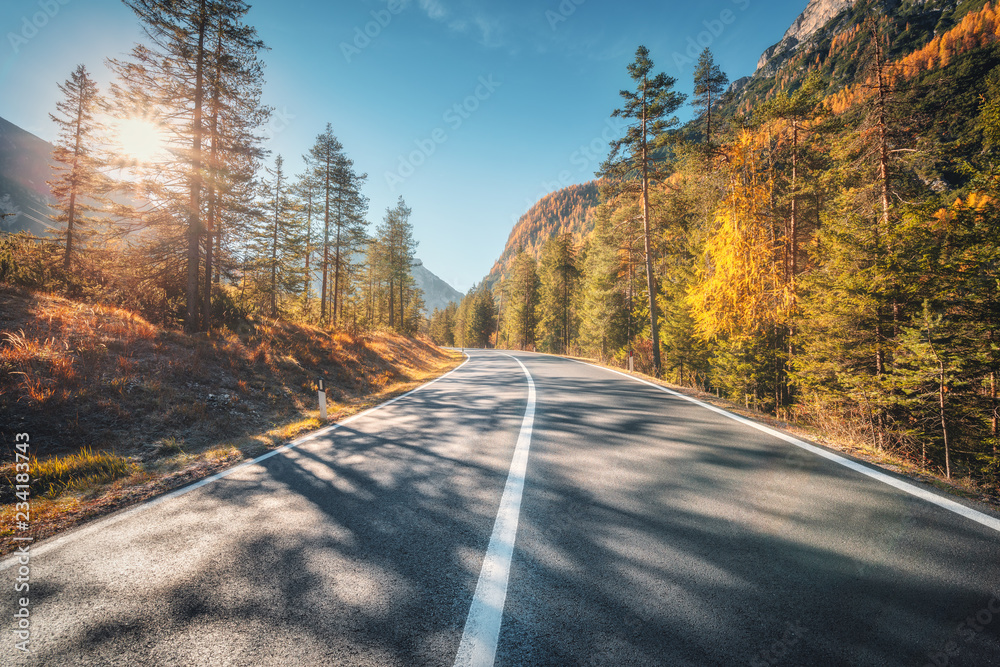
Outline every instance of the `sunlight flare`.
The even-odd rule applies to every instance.
[[[143,118],[129,118],[119,122],[117,128],[118,133],[117,140],[122,149],[124,155],[140,162],[150,162],[165,151],[165,139],[161,127],[157,124]]]

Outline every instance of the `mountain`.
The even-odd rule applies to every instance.
[[[462,299],[464,295],[430,271],[424,266],[421,260],[416,259],[412,269],[412,274],[418,288],[422,290],[425,307],[425,313],[429,315],[436,309],[443,310],[452,302],[458,304]]]
[[[0,213],[11,214],[0,219],[0,231],[28,231],[34,234],[42,234],[47,228],[51,210],[48,205],[52,200],[47,180],[52,178],[51,157],[54,146],[0,117]]]
[[[765,74],[773,74],[781,64],[786,61],[788,57],[796,51],[799,44],[808,40],[843,11],[854,5],[854,0],[811,0],[804,11],[797,18],[783,35],[781,41],[765,50],[758,62],[756,71]]]
[[[786,31],[780,40],[762,53],[753,76],[732,82],[727,99],[722,99],[721,112],[746,111],[779,90],[794,90],[810,73],[817,72],[828,82],[828,93],[832,94],[859,83],[859,69],[870,38],[863,24],[869,16],[877,15],[883,18],[881,29],[887,42],[886,56],[889,61],[902,59],[935,43],[939,45],[947,33],[961,27],[966,34],[979,29],[968,22],[972,17],[978,26],[983,14],[991,11],[988,0],[810,0],[804,10]],[[956,54],[997,40],[997,36],[989,34],[982,43],[959,45]],[[938,66],[944,67],[948,62],[938,62]],[[953,49],[949,41],[945,48]]]
[[[593,211],[600,203],[598,180],[594,180],[583,184],[573,185],[550,193],[542,198],[520,217],[511,232],[501,256],[495,263],[486,281],[491,283],[498,279],[502,273],[508,269],[515,255],[522,246],[538,260],[544,242],[554,234],[571,233],[580,241],[593,227]]]

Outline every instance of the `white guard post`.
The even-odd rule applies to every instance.
[[[327,412],[326,399],[325,384],[323,379],[318,379],[318,396],[320,416],[320,421],[325,421],[328,419]]]

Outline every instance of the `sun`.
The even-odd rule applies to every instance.
[[[143,118],[130,118],[120,121],[117,125],[117,140],[124,154],[138,162],[150,162],[165,151],[165,141],[162,130],[158,125]]]

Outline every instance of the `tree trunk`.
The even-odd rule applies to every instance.
[[[72,186],[67,214],[66,246],[64,256],[64,269],[68,272],[71,268],[71,263],[73,244],[73,231],[76,215],[76,199],[78,184],[79,159],[82,147],[83,119],[83,85],[79,93],[75,135],[74,157],[72,169]]]
[[[496,343],[495,348],[500,349],[500,337],[502,313],[503,299],[504,294],[502,284],[501,285],[499,291],[499,296],[496,332]]]
[[[323,324],[327,319],[327,299],[328,283],[329,261],[329,239],[330,205],[331,158],[329,154],[329,147],[327,147],[325,180],[324,187],[325,198],[324,209],[323,259],[322,266],[321,288],[320,301],[320,319]]]
[[[195,70],[194,109],[192,128],[193,133],[189,207],[186,302],[187,302],[185,327],[189,333],[196,332],[198,325],[199,276],[198,272],[200,256],[201,221],[202,155],[202,109],[204,97],[204,67],[205,53],[204,46],[207,23],[206,0],[201,0],[199,7],[197,48]]]
[[[389,281],[389,308],[388,306],[389,314],[389,327],[394,328],[395,324],[394,315],[395,317],[394,303],[395,287],[394,283],[391,278]]]
[[[709,154],[711,155],[711,109],[712,105],[711,90],[711,85],[709,85],[707,92],[706,122],[706,144],[709,150]]]
[[[655,376],[659,377],[661,372],[655,281],[653,270],[652,257],[649,206],[648,146],[646,138],[647,124],[646,116],[647,104],[645,88],[647,83],[644,78],[643,100],[642,135],[641,147],[643,216],[645,260],[649,301],[652,347],[653,363]]]
[[[309,191],[307,197],[307,230],[306,241],[305,264],[304,270],[305,274],[304,281],[304,304],[308,306],[310,291],[310,262],[312,249],[311,246],[311,237],[312,225],[311,221],[312,211],[312,192]]]
[[[797,255],[798,251],[797,236],[797,203],[798,199],[797,188],[797,163],[798,129],[797,123],[793,121],[792,169],[791,182],[792,195],[789,228],[789,285],[793,309],[796,301],[796,293],[795,288],[797,272]]]
[[[71,261],[73,245],[73,230],[75,218],[76,200],[76,184],[71,191],[69,205],[67,212],[67,223],[66,246],[64,254],[64,269],[68,272],[71,268]]]
[[[209,191],[208,221],[205,238],[205,255],[204,278],[202,289],[202,328],[206,331],[210,331],[212,327],[212,316],[211,299],[213,279],[214,249],[213,234],[216,223],[217,205],[217,194],[214,187]]]
[[[993,453],[997,454],[998,422],[998,417],[1000,417],[998,413],[998,400],[997,395],[996,372],[991,370],[990,377],[991,411],[992,412],[991,427],[991,433],[993,440]]]
[[[884,232],[888,234],[889,228],[890,209],[888,164],[889,156],[887,110],[886,111],[888,93],[887,84],[885,80],[882,46],[879,36],[876,32],[875,39],[877,85],[876,107],[877,113],[879,176],[879,183],[881,206],[881,221]]]
[[[277,300],[277,292],[276,277],[278,269],[277,250],[279,235],[280,213],[281,187],[280,173],[278,174],[275,190],[274,221],[273,225],[270,288],[271,316],[278,317]]]
[[[341,246],[341,237],[343,222],[343,197],[342,192],[338,198],[337,208],[336,235],[334,265],[334,284],[333,291],[332,321],[335,327],[338,323],[339,313],[341,308],[340,299]]]
[[[950,456],[948,434],[948,430],[946,418],[946,405],[945,394],[946,390],[945,379],[945,367],[942,359],[939,359],[939,401],[940,417],[943,439],[945,455],[946,477],[951,479],[950,466]]]
[[[569,310],[570,287],[569,282],[571,274],[575,271],[575,267],[571,262],[573,258],[572,238],[567,236],[565,241],[564,252],[564,261],[563,266],[564,270],[563,281],[564,292],[563,296],[564,310],[564,339],[563,354],[570,354],[570,346],[572,338],[572,332],[570,327]]]
[[[782,396],[783,376],[781,364],[778,353],[779,345],[779,324],[775,322],[772,330],[773,342],[772,346],[773,354],[773,368],[775,376],[775,382],[774,386],[775,396],[775,414],[777,414],[778,409],[782,407],[783,403]]]
[[[878,185],[881,209],[879,219],[875,226],[876,254],[882,254],[881,239],[889,239],[890,211],[888,164],[889,160],[887,106],[888,89],[884,69],[884,56],[880,33],[875,19],[869,19],[869,28],[872,34],[875,51],[876,89],[874,101],[876,106],[875,120],[877,133]],[[881,378],[885,371],[886,359],[884,341],[882,295],[877,293],[875,334],[876,342],[876,374]],[[882,412],[880,408],[879,412],[880,440],[884,438],[884,432],[882,428]],[[889,252],[889,244],[887,240],[885,252]],[[893,304],[894,317],[896,314],[896,304]]]
[[[787,329],[787,358],[782,365],[782,377],[783,405],[791,403],[791,388],[788,375],[788,369],[794,355],[794,321],[797,305],[797,293],[796,280],[797,276],[798,234],[798,208],[797,175],[799,132],[797,121],[793,121],[792,126],[793,131],[792,158],[792,178],[791,182],[792,194],[789,224],[789,269],[790,317]]]
[[[893,247],[890,225],[891,204],[890,200],[889,151],[887,104],[889,93],[884,70],[884,54],[880,35],[874,23],[872,29],[875,46],[876,70],[877,83],[875,100],[878,141],[878,181],[881,209],[880,220],[875,236],[886,241],[885,254],[891,254]],[[892,304],[893,324],[893,336],[898,337],[899,305],[895,289],[893,288]],[[885,362],[884,350],[880,349],[883,355],[881,363],[884,369]]]
[[[205,331],[210,331],[212,327],[212,313],[211,302],[214,259],[213,236],[217,234],[217,209],[218,187],[217,181],[218,157],[218,149],[220,142],[219,117],[221,92],[220,88],[223,26],[220,19],[216,42],[212,87],[211,120],[211,131],[210,167],[213,171],[208,194],[209,198],[208,219],[205,232],[205,260],[202,302],[202,326]]]
[[[375,261],[374,252],[369,249],[368,274],[368,292],[366,302],[366,314],[369,325],[374,324],[374,310],[375,288],[375,280],[374,275],[375,269],[374,265]],[[371,243],[368,248],[372,248]]]

